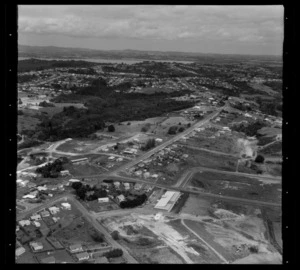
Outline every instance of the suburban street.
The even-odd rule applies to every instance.
[[[131,162],[126,164],[125,165],[118,168],[111,173],[111,175],[115,175],[119,172],[123,171],[131,167],[148,158],[157,152],[182,138],[190,133],[196,128],[198,128],[206,124],[212,119],[220,113],[227,105],[222,106],[224,107],[219,108],[213,113],[208,116],[204,119],[200,121],[199,121],[189,128],[165,142],[152,149],[143,155],[137,158]]]

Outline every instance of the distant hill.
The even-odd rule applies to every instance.
[[[143,59],[151,61],[152,60],[160,60],[195,61],[195,62],[208,60],[213,61],[223,60],[238,61],[242,59],[249,61],[253,60],[256,61],[268,61],[281,62],[281,56],[263,56],[243,55],[209,54],[200,53],[178,52],[145,51],[126,49],[128,50],[98,50],[79,48],[67,48],[51,46],[35,46],[19,45],[18,51],[19,57],[42,58],[90,58],[113,59]]]

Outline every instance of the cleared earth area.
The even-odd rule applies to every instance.
[[[212,251],[202,243],[190,232],[182,225],[179,219],[170,219],[163,217],[159,220],[154,220],[154,215],[143,215],[131,214],[130,216],[107,218],[100,221],[110,232],[117,231],[119,243],[126,247],[132,255],[134,257],[141,263],[166,263],[170,264],[193,263],[220,263],[220,261]]]

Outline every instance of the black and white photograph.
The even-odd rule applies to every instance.
[[[156,5],[17,5],[17,146],[16,187],[15,264],[244,264],[283,264],[282,209],[282,171],[283,79],[284,5]]]

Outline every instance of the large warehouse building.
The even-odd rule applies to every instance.
[[[161,198],[155,206],[154,208],[169,211],[167,212],[171,211],[171,210],[176,202],[180,196],[181,195],[180,192],[171,191],[167,191]]]

